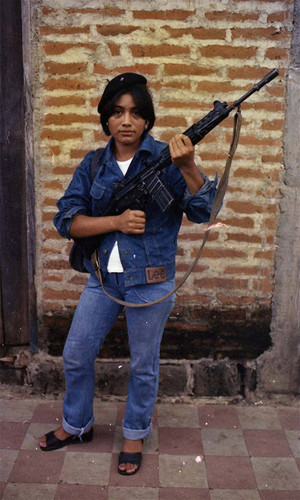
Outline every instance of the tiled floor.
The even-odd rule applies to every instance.
[[[297,407],[247,406],[243,405],[164,403],[157,404],[151,439],[144,445],[143,462],[140,472],[131,478],[117,474],[117,460],[121,442],[121,424],[125,403],[95,401],[95,437],[91,443],[69,446],[57,451],[46,453],[39,450],[37,438],[60,424],[62,401],[27,399],[1,399],[0,498],[27,500],[94,500],[178,500],[300,500],[300,413]]]

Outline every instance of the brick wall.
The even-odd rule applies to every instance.
[[[243,126],[225,203],[218,219],[224,225],[212,231],[198,266],[178,294],[176,307],[169,323],[170,331],[197,331],[212,335],[208,342],[220,341],[225,324],[238,327],[231,343],[232,347],[248,326],[256,339],[261,330],[267,336],[272,295],[276,228],[282,171],[282,146],[285,104],[285,79],[288,66],[293,2],[288,0],[276,1],[245,0],[163,2],[119,2],[104,8],[105,2],[74,0],[70,9],[67,1],[34,0],[32,4],[34,29],[33,40],[34,55],[35,143],[38,252],[37,286],[40,318],[47,324],[48,332],[66,331],[66,326],[56,327],[59,318],[70,319],[87,277],[72,271],[68,263],[70,243],[59,236],[52,223],[56,202],[70,181],[73,171],[87,151],[105,145],[106,139],[100,128],[96,106],[108,79],[123,71],[137,71],[147,76],[154,98],[157,120],[153,133],[155,138],[167,141],[173,134],[183,131],[211,110],[213,101],[217,99],[230,103],[242,95],[269,70],[277,66],[281,76],[243,104]],[[196,148],[197,160],[206,174],[211,177],[223,171],[230,141],[233,120],[231,116],[205,138]],[[203,234],[203,227],[185,221],[180,232],[177,265],[177,279],[183,275],[198,250]],[[228,349],[221,347],[227,342],[225,333],[219,348],[212,346],[213,353],[228,354]]]

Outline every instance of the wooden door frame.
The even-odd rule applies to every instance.
[[[1,122],[1,151],[0,216],[1,226],[0,243],[1,311],[2,336],[1,345],[6,347],[31,344],[33,350],[36,350],[37,317],[36,312],[36,297],[34,281],[35,265],[34,170],[32,148],[32,127],[30,79],[30,65],[24,63],[24,55],[30,59],[30,0],[1,0],[0,5],[1,26],[0,30],[1,60],[0,92]]]

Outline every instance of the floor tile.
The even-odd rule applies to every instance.
[[[39,403],[39,401],[30,399],[26,400],[22,400],[12,399],[14,400],[0,399],[0,419],[3,421],[18,422],[29,421],[32,417],[33,414],[36,407]]]
[[[206,428],[201,431],[204,451],[204,455],[233,456],[248,456],[248,453],[243,434],[241,429],[218,429]]]
[[[113,446],[115,435],[115,429],[113,426],[105,425],[94,425],[94,436],[92,441],[87,443],[81,443],[74,445],[68,445],[66,448],[67,451],[76,452],[94,452],[111,453],[113,450]]]
[[[293,458],[264,458],[256,457],[251,459],[256,478],[257,483],[260,490],[300,490],[300,473]]]
[[[206,456],[205,460],[209,487],[213,489],[233,489],[231,490],[240,489],[251,490],[257,487],[251,463],[248,457],[233,457],[229,456],[225,457],[221,456]]]
[[[203,447],[201,437],[201,433],[200,428],[186,428],[182,427],[179,429],[172,427],[159,427],[158,431],[159,441],[159,452],[163,454],[181,454],[186,455],[187,453],[190,455],[194,454],[196,456],[203,454]]]
[[[107,500],[108,496],[108,486],[81,484],[58,484],[57,489],[55,500],[80,500],[84,499],[89,500]]]
[[[170,404],[166,403],[158,406],[158,426],[177,427],[199,427],[199,421],[197,409],[195,406],[186,404]]]
[[[115,452],[112,456],[111,470],[110,472],[109,485],[119,487],[128,486],[130,480],[130,485],[134,487],[146,487],[157,488],[159,483],[158,472],[158,454],[143,454],[143,458],[141,467],[138,473],[129,477],[119,474],[117,469],[118,465],[118,454]]]
[[[279,420],[283,428],[289,430],[300,430],[300,409],[298,408],[283,408],[277,410]]]
[[[237,407],[238,417],[241,425],[243,429],[269,429],[281,430],[281,425],[278,417],[277,412],[274,408],[266,407]]]
[[[277,491],[271,490],[273,491],[260,491],[260,496],[261,500],[299,500],[300,496],[300,492],[298,491],[281,491]]]
[[[29,424],[28,422],[10,422],[4,421],[0,423],[0,437],[1,449],[19,449],[21,446],[28,428]]]
[[[151,434],[148,439],[144,439],[143,450],[143,454],[149,453],[151,454],[158,453],[158,432],[157,428],[152,428]],[[113,449],[114,452],[119,454],[122,448],[123,441],[123,437],[122,428],[120,427],[116,427],[114,440]]]
[[[107,500],[159,500],[159,488],[139,487],[110,487],[108,493]]]
[[[285,434],[287,439],[290,447],[294,456],[296,457],[300,457],[300,431],[288,430],[284,432],[286,433]]]
[[[0,482],[0,498],[2,498],[2,496],[7,484],[4,482]]]
[[[293,455],[285,435],[283,431],[277,430],[246,429],[243,431],[248,451],[250,456],[255,457],[288,457]]]
[[[111,425],[113,426],[117,424],[117,420],[118,404],[116,403],[104,402],[98,399],[94,399],[94,413],[95,423],[101,425]]]
[[[159,500],[210,500],[209,489],[191,488],[188,487],[184,488],[176,487],[178,488],[173,488],[160,488]]]
[[[26,483],[8,483],[3,495],[2,500],[23,500],[27,499],[34,500],[54,500],[57,486],[54,484],[42,484],[34,483],[30,484]]]
[[[1,467],[0,468],[0,481],[7,482],[13,468],[16,460],[18,456],[19,452],[18,450],[0,450]]]
[[[198,406],[199,422],[201,428],[213,428],[234,429],[240,427],[240,423],[237,414],[237,409],[236,407],[221,405],[209,405],[205,406]]]
[[[39,443],[39,439],[44,435],[54,429],[53,423],[45,424],[47,423],[31,423],[28,428],[25,436],[21,446],[21,450],[33,450],[38,451],[40,450]],[[62,448],[56,451],[60,452],[65,452],[67,448]]]
[[[125,414],[126,404],[125,402],[121,403],[118,403],[117,410],[116,425],[122,427],[122,422]],[[154,409],[152,419],[152,427],[156,427],[157,425],[157,406],[155,406]]]
[[[53,430],[57,428],[61,424],[62,420],[62,413],[63,401],[48,401],[40,404],[36,407],[31,420],[32,423],[51,423],[54,425]]]
[[[260,500],[260,496],[258,491],[256,490],[211,490],[210,493],[211,500]]]
[[[54,452],[48,453],[40,451],[30,451],[32,450],[25,451],[21,450],[19,453],[16,461],[9,478],[9,482],[20,483],[43,483],[47,484],[54,483],[58,483],[60,473],[64,459],[64,453],[58,453]]]
[[[61,470],[60,479],[61,482],[70,484],[99,485],[108,485],[110,467],[111,463],[111,453],[100,453],[82,452],[80,453],[68,451],[65,456],[65,459]]]
[[[187,487],[200,488],[204,489],[208,488],[206,477],[206,473],[204,461],[198,462],[195,460],[195,456],[183,455],[178,456],[176,455],[161,454],[159,457],[159,478],[161,487]]]

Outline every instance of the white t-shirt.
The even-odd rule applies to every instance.
[[[124,271],[120,258],[118,247],[118,243],[119,242],[115,241],[114,245],[109,257],[108,266],[107,268],[108,272],[113,273],[121,273]],[[132,157],[131,159],[124,161],[117,161],[119,167],[124,175],[125,175],[127,171],[132,160]]]

